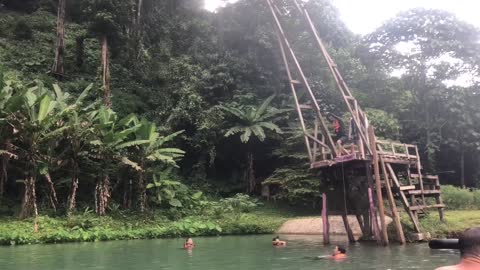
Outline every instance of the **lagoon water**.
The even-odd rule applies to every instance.
[[[457,263],[459,255],[457,251],[439,250],[430,250],[426,244],[412,244],[404,246],[392,244],[388,247],[380,247],[373,243],[357,243],[348,245],[343,238],[334,239],[331,246],[323,246],[321,237],[301,235],[286,235],[280,237],[288,241],[288,247],[275,248],[271,246],[271,235],[260,235],[256,236],[234,236],[195,238],[196,248],[190,252],[181,248],[184,239],[141,240],[49,245],[37,245],[6,247],[0,247],[0,269],[5,270],[91,270],[105,269],[120,270],[154,270],[235,270],[266,269],[284,270],[355,269],[382,269],[386,270],[413,269],[434,269],[440,266]],[[319,258],[330,254],[335,243],[347,246],[349,258],[340,262]]]

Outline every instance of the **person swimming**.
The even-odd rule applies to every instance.
[[[286,246],[286,241],[281,241],[279,238],[279,236],[276,236],[276,237],[272,239],[272,245],[275,246]]]
[[[183,248],[187,249],[191,249],[195,247],[195,245],[192,239],[193,238],[188,238],[185,242],[183,246]]]
[[[344,247],[340,246],[336,246],[334,250],[333,249],[333,254],[329,257],[332,259],[338,260],[341,259],[345,259],[347,257],[346,253],[346,249]]]
[[[460,236],[458,244],[459,246],[461,258],[460,262],[456,265],[437,268],[436,270],[476,270],[480,269],[480,227],[476,227],[465,230]]]

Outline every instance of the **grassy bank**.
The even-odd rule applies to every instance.
[[[450,210],[445,212],[445,221],[440,221],[437,211],[431,211],[428,216],[420,219],[420,224],[422,231],[430,233],[433,238],[450,238],[457,237],[459,233],[463,232],[466,229],[472,227],[480,226],[480,211],[476,210]],[[407,234],[415,232],[407,215],[406,214],[401,216],[404,229],[407,233]],[[389,227],[389,233],[391,237],[395,237],[395,230],[392,223]]]
[[[41,216],[38,220],[38,231],[34,232],[34,219],[20,221],[13,218],[0,218],[0,245],[7,245],[74,242],[120,240],[131,239],[145,239],[174,237],[243,234],[256,234],[273,233],[286,219],[288,214],[275,211],[267,207],[261,207],[249,213],[231,213],[216,217],[192,216],[173,221],[167,219],[159,213],[152,213],[144,215],[121,213],[104,217],[99,217],[91,213],[87,213],[65,217],[53,217]]]

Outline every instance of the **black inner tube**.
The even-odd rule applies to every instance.
[[[429,247],[432,249],[459,249],[459,240],[457,239],[435,239],[430,241],[429,242]]]

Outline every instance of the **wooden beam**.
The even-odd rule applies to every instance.
[[[445,204],[436,204],[434,205],[420,205],[410,206],[409,209],[413,211],[418,210],[434,208],[445,208]]]
[[[327,198],[326,193],[323,193],[322,196],[322,214],[323,234],[323,242],[324,244],[328,244],[330,243],[329,234],[329,226],[328,215]]]
[[[384,161],[380,158],[382,170],[384,175],[385,182],[387,193],[388,199],[390,206],[396,230],[398,240],[401,244],[405,244],[406,242],[405,236],[403,230],[398,212],[393,194],[391,189],[390,182]]]
[[[380,218],[381,228],[382,244],[387,246],[389,242],[388,237],[387,227],[385,217],[385,213],[384,209],[382,193],[381,192],[381,188],[379,164],[378,156],[376,150],[376,145],[375,140],[376,140],[373,127],[370,127],[368,131],[371,146],[373,162],[375,178],[376,187],[377,201],[379,214]]]
[[[365,163],[366,165],[366,169],[368,188],[369,210],[370,216],[370,220],[371,230],[373,227],[373,234],[377,242],[377,243],[381,244],[381,240],[378,223],[376,211],[374,204],[373,193],[372,195],[373,185],[373,181],[372,177],[371,164],[369,163]]]
[[[417,188],[413,185],[410,185],[406,186],[400,186],[400,190],[402,191],[409,190],[414,190]]]
[[[349,224],[348,217],[344,212],[342,215],[342,219],[344,224],[347,235],[350,242],[356,242],[354,237],[353,233]]]
[[[439,190],[425,190],[424,189],[423,194],[428,195],[436,195],[441,193],[441,191]],[[411,190],[407,191],[409,195],[411,194],[418,195],[422,194],[422,191],[420,190]]]

